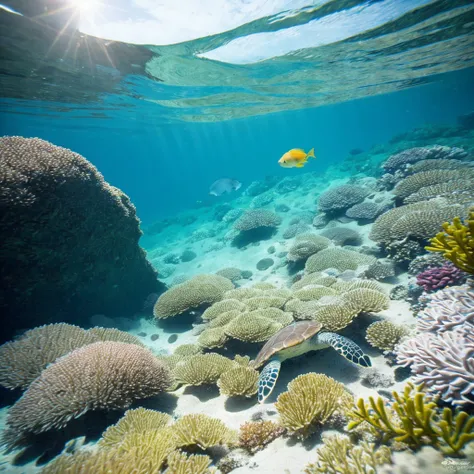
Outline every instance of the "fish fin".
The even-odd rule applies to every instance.
[[[297,168],[301,168],[304,167],[304,163],[306,162],[302,162],[297,164],[296,165]]]
[[[313,148],[308,152],[307,157],[309,157],[316,158],[314,152],[314,148]]]

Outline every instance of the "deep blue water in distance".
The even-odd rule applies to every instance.
[[[343,160],[353,148],[367,149],[376,144],[386,142],[394,135],[428,123],[454,124],[458,115],[472,111],[469,107],[474,98],[474,69],[468,69],[458,72],[445,74],[430,84],[392,93],[317,108],[292,111],[214,123],[156,123],[137,120],[138,109],[131,109],[115,120],[82,118],[67,119],[67,114],[60,120],[49,117],[3,114],[1,126],[3,135],[37,136],[80,153],[96,166],[108,182],[127,193],[137,208],[139,216],[145,224],[194,206],[197,200],[222,199],[208,196],[209,185],[218,178],[231,177],[241,181],[243,190],[251,181],[261,179],[268,175],[289,176],[303,171],[298,169],[281,169],[276,162],[287,149],[298,147],[308,150],[314,146],[317,159],[310,162],[304,171],[319,171],[324,169],[331,163]]]

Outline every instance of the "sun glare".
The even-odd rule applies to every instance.
[[[100,0],[70,0],[73,6],[79,13],[81,17],[81,21],[92,21],[97,13],[100,5]]]

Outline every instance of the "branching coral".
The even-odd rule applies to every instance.
[[[106,409],[112,410],[126,408],[135,400],[155,395],[167,389],[171,383],[169,369],[148,350],[137,345],[106,341],[94,343],[75,350],[47,367],[9,411],[7,420],[8,430],[15,435],[31,432],[40,433],[52,428],[63,428],[71,419],[79,416],[89,410]]]
[[[366,335],[366,339],[372,346],[382,350],[387,350],[392,351],[401,338],[409,334],[409,330],[405,327],[396,325],[389,321],[378,321],[373,323],[367,328]]]
[[[304,437],[310,433],[312,428],[316,425],[324,424],[336,411],[345,410],[352,400],[352,396],[347,392],[342,384],[323,374],[309,373],[304,375],[300,375],[288,384],[288,391],[281,394],[278,398],[275,406],[280,415],[282,424],[291,433]]]
[[[227,427],[221,420],[202,414],[189,414],[180,418],[173,426],[173,433],[178,447],[189,447],[196,446],[203,450],[218,445],[236,445],[238,442],[238,433]]]
[[[444,232],[438,233],[435,237],[430,240],[431,245],[426,247],[427,250],[434,252],[441,252],[445,258],[451,261],[458,268],[471,274],[474,274],[474,208],[469,212],[469,216],[463,224],[459,217],[454,218],[452,224],[445,222],[443,225]]]
[[[220,394],[230,397],[237,396],[251,397],[257,393],[258,385],[259,372],[252,368],[240,366],[231,369],[223,373],[220,377],[217,383],[220,390]]]
[[[216,275],[198,275],[183,283],[171,288],[161,295],[155,304],[154,309],[154,316],[159,319],[162,319],[175,316],[204,304],[212,304],[222,299],[225,292],[233,288],[232,282],[226,278]]]
[[[232,368],[234,364],[231,360],[221,355],[213,353],[209,353],[207,354],[198,354],[177,365],[173,371],[174,375],[178,382],[185,384],[192,385],[211,384],[216,383],[220,376],[226,371]]]
[[[170,454],[167,459],[167,468],[164,472],[164,474],[210,474],[216,471],[208,469],[211,463],[211,459],[206,455],[197,455],[193,454],[188,456],[184,453],[177,451]]]
[[[424,394],[419,387],[415,387],[411,384],[407,384],[403,393],[392,392],[396,401],[388,405],[380,397],[376,400],[370,396],[368,405],[363,399],[359,399],[355,407],[348,415],[352,419],[347,428],[351,430],[366,422],[379,433],[383,443],[394,441],[404,443],[413,448],[418,448],[425,444],[432,445],[446,454],[458,454],[466,444],[474,439],[474,418],[466,413],[461,411],[454,414],[450,408],[444,408],[441,412],[437,407],[436,403]]]
[[[282,426],[274,422],[261,420],[261,421],[243,423],[240,428],[239,441],[239,445],[248,451],[252,454],[264,448],[268,444],[277,438],[284,434],[285,430]]]
[[[391,463],[391,450],[386,446],[382,446],[376,449],[374,443],[361,442],[359,446],[354,445],[347,437],[337,435],[324,437],[324,445],[317,450],[318,458],[317,463],[309,464],[305,470],[305,474],[376,474],[378,466]]]

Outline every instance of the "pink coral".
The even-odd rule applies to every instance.
[[[465,279],[465,274],[457,268],[451,264],[446,264],[441,267],[430,268],[418,274],[416,278],[416,283],[420,286],[422,286],[425,291],[432,292],[443,288],[461,283]]]

